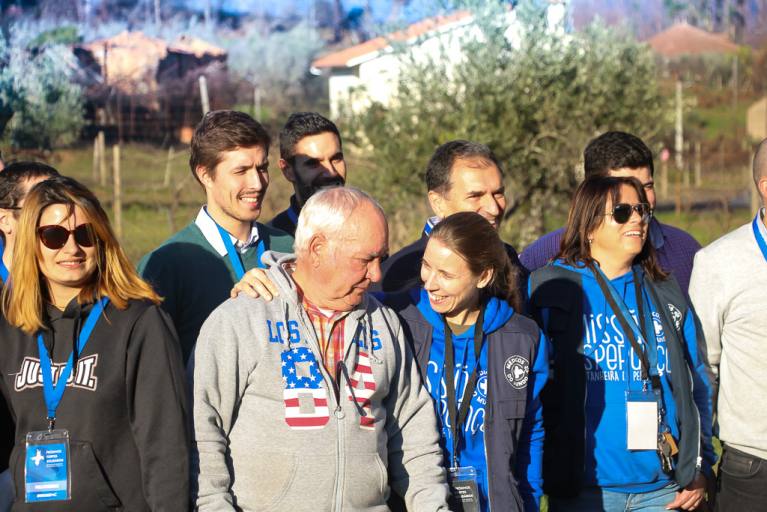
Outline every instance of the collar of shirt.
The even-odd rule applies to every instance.
[[[332,325],[333,323],[349,314],[349,311],[336,311],[325,308],[320,308],[307,299],[298,283],[295,283],[299,300],[307,313],[311,321],[316,322],[315,317],[319,317],[326,322]]]
[[[323,364],[332,378],[336,379],[336,369],[339,362],[343,360],[345,349],[345,319],[349,312],[345,311],[331,311],[324,308],[320,308],[308,301],[299,288],[299,294],[301,302],[311,322],[318,340]]]
[[[217,228],[216,223],[208,213],[205,206],[203,206],[195,219],[195,223],[211,246],[222,256],[227,255],[226,247],[221,237]],[[242,254],[248,249],[258,243],[259,239],[257,224],[254,221],[251,225],[251,233],[247,242],[241,242],[235,237],[229,234],[231,240],[236,249]]]
[[[424,236],[430,236],[433,229],[439,222],[441,218],[437,216],[433,216],[428,218],[424,226],[423,231]]]

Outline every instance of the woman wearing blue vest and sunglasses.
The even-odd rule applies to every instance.
[[[546,437],[544,449],[544,489],[549,497],[549,511],[695,510],[702,504],[706,482],[715,459],[711,443],[710,384],[699,349],[704,346],[694,313],[673,277],[660,270],[653,247],[647,240],[648,220],[653,215],[640,182],[633,178],[605,177],[585,180],[575,192],[558,259],[532,274],[530,282],[530,310],[552,343],[553,376],[542,395]]]
[[[541,488],[542,421],[539,394],[546,381],[548,369],[547,342],[533,321],[519,314],[521,299],[517,290],[516,275],[495,229],[481,216],[471,211],[446,216],[433,230],[424,253],[421,270],[423,286],[408,293],[387,297],[386,302],[398,312],[406,332],[413,343],[423,380],[434,401],[452,496],[451,510],[504,511],[538,510]]]
[[[95,196],[73,179],[58,177],[41,182],[30,191],[22,209],[10,276],[3,293],[3,317],[0,321],[0,386],[16,423],[15,444],[10,461],[16,496],[13,510],[97,511],[102,510],[186,510],[188,506],[188,437],[185,418],[185,388],[178,342],[169,321],[158,307],[159,297],[138,277],[115,238],[106,215]]]

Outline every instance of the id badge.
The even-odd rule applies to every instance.
[[[478,477],[476,468],[468,466],[466,467],[455,467],[449,468],[449,483],[451,495],[450,506],[450,511],[461,512],[479,512],[480,508],[479,494],[477,482]]]
[[[63,429],[29,432],[26,437],[25,464],[24,480],[25,484],[25,503],[69,500],[71,496],[70,444],[68,431]]]
[[[627,450],[657,450],[658,446],[659,416],[659,391],[654,390],[648,391],[631,391],[626,391],[626,400],[627,408],[626,412],[627,424]]]

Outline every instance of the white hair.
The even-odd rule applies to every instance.
[[[295,233],[294,251],[299,257],[307,252],[312,238],[316,235],[321,233],[332,242],[337,239],[354,212],[360,205],[366,202],[372,205],[385,218],[384,211],[378,202],[365,192],[353,187],[334,187],[318,191],[305,203],[300,212]]]

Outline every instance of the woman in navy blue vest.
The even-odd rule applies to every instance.
[[[386,300],[398,313],[413,344],[423,380],[434,401],[440,430],[445,466],[449,472],[453,500],[451,510],[537,510],[541,492],[542,415],[538,396],[547,378],[547,342],[533,321],[519,314],[521,299],[517,291],[516,276],[498,234],[484,218],[474,212],[462,212],[447,217],[434,228],[424,254],[421,271],[423,286]]]
[[[558,259],[532,274],[530,284],[530,310],[552,343],[553,377],[542,394],[546,437],[544,451],[544,487],[551,511],[694,510],[703,502],[705,483],[715,459],[711,443],[710,387],[698,349],[703,344],[694,314],[674,278],[660,269],[652,243],[647,243],[648,225],[652,212],[641,183],[634,178],[607,177],[587,179],[575,192]]]

